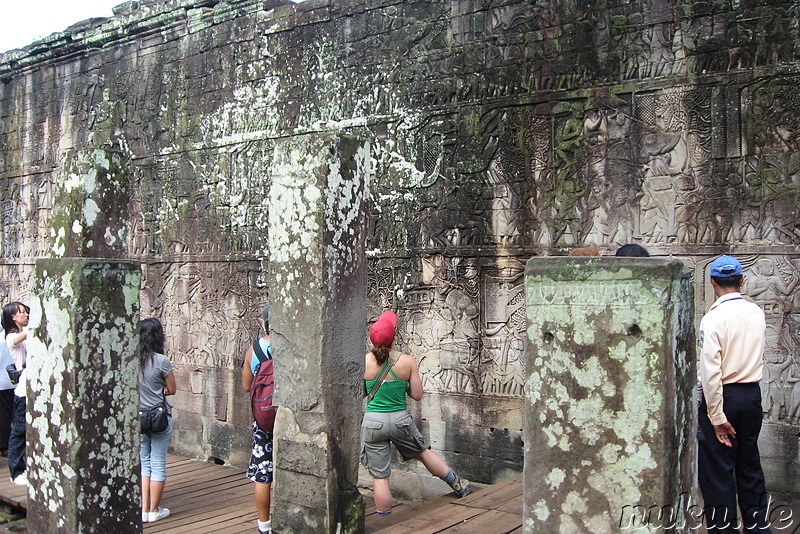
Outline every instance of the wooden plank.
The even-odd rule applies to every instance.
[[[8,505],[25,510],[27,509],[27,499],[28,501],[27,487],[14,484],[11,480],[8,470],[8,462],[6,457],[0,457],[0,501]]]
[[[244,470],[168,454],[167,463],[168,478],[162,505],[171,509],[170,517],[155,523],[144,523],[145,534],[250,534],[254,532],[257,517],[253,500],[253,483],[245,478]],[[519,475],[475,491],[461,500],[451,493],[414,506],[401,503],[393,503],[393,513],[387,517],[379,517],[375,511],[374,498],[370,495],[364,495],[366,532],[374,534],[434,534],[497,533],[522,534],[522,476]],[[0,477],[0,501],[22,508],[27,507],[27,488],[13,484],[8,477]],[[7,468],[7,460],[0,458],[0,471]]]
[[[471,495],[455,502],[460,505],[477,507],[485,509],[496,509],[501,506],[508,505],[508,503],[518,500],[521,506],[522,500],[522,487],[521,482],[517,484],[507,484],[497,490],[493,489],[489,491],[484,490],[477,492],[474,498],[470,499]]]
[[[412,532],[415,534],[433,534],[444,531],[448,528],[455,526],[471,518],[484,512],[483,510],[476,508],[461,506],[449,505],[408,519],[402,522],[373,532],[383,534],[407,534]]]
[[[248,497],[252,495],[252,489],[244,484],[236,487],[227,489],[224,493],[213,492],[200,498],[192,498],[176,495],[174,499],[170,499],[166,492],[162,504],[171,510],[170,517],[159,522],[145,525],[147,532],[169,532],[171,528],[180,527],[185,529],[185,525],[194,525],[201,523],[216,524],[220,516],[230,512],[237,513],[248,510],[252,507],[255,514],[254,505],[247,503]]]
[[[406,520],[414,517],[418,515],[427,513],[438,509],[449,504],[451,499],[446,496],[442,496],[414,506],[396,507],[393,504],[393,511],[391,515],[384,517],[378,516],[376,512],[365,519],[365,528],[366,532],[377,532],[390,526],[401,523]]]
[[[522,496],[522,473],[508,478],[494,485],[484,487],[459,500],[459,504],[470,505],[478,501],[478,506],[482,506],[480,502],[496,493],[500,493],[504,495],[512,495],[517,492]]]
[[[507,534],[522,526],[522,516],[492,510],[488,510],[459,524],[441,531],[447,534],[469,534],[478,533]]]

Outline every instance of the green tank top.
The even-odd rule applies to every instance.
[[[408,381],[402,380],[398,380],[393,370],[388,371],[395,379],[386,381],[379,388],[371,402],[366,407],[366,412],[392,412],[407,409],[406,400],[406,392],[408,385]],[[365,381],[367,390],[370,391],[376,380]]]

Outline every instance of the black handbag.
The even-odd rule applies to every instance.
[[[22,371],[17,370],[15,364],[12,363],[5,368],[9,376],[10,382],[15,385],[19,383],[19,379],[22,373]]]
[[[160,404],[150,408],[139,409],[139,414],[141,429],[141,433],[150,435],[150,434],[162,432],[167,429],[169,422],[168,418],[170,414],[168,405],[165,396]]]

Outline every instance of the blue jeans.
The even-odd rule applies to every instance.
[[[13,402],[11,432],[9,436],[8,449],[8,466],[12,480],[26,471],[26,397],[20,397],[15,395]]]
[[[162,482],[166,480],[166,458],[169,441],[172,430],[172,418],[170,415],[167,429],[162,432],[149,435],[145,434],[140,434],[140,448],[141,476],[150,478],[151,481],[158,482]]]

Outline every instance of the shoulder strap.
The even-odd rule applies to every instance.
[[[260,342],[260,338],[257,338],[253,343],[254,354],[258,357],[259,363],[262,363],[270,359],[271,359],[271,350],[269,350],[270,354],[269,356],[266,355],[261,347]]]
[[[368,405],[374,397],[384,380],[386,375],[397,362],[402,354],[400,351],[395,350],[391,350],[389,357],[384,364],[376,378],[374,383],[370,391],[366,396],[367,400]]]

